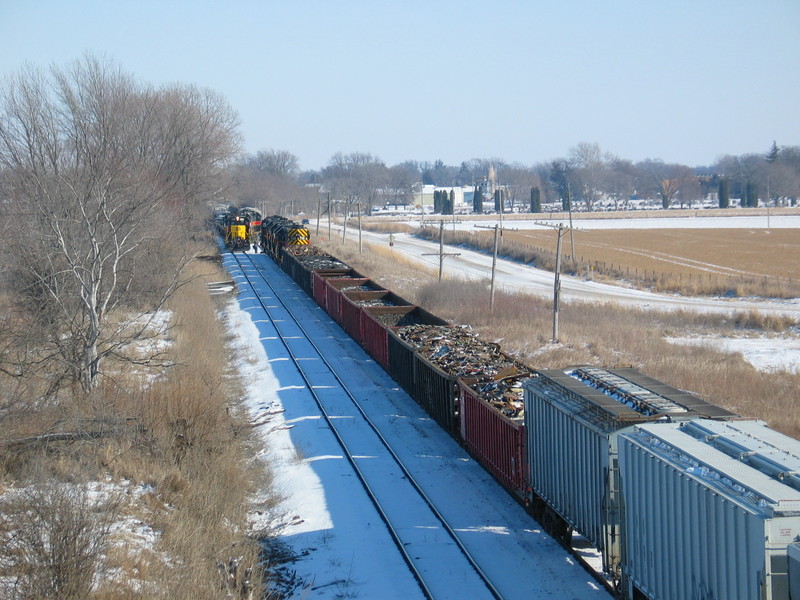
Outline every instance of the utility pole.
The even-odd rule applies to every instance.
[[[361,204],[359,200],[358,205],[358,233],[359,249],[359,253],[363,253],[362,234],[361,210]]]
[[[770,200],[769,181],[769,175],[767,175],[766,186],[766,199],[767,221],[767,228],[770,229],[770,211],[769,204]]]
[[[556,261],[554,281],[553,321],[553,328],[552,343],[558,343],[559,339],[559,311],[560,289],[561,245],[562,238],[564,231],[563,225],[559,224],[557,231],[557,238]]]
[[[347,225],[349,213],[349,208],[351,199],[349,196],[345,204],[344,217],[343,232],[342,243],[346,242],[346,235]]]
[[[316,231],[315,235],[318,239],[319,235],[320,222],[321,210],[321,196],[318,195],[317,209],[316,222]]]
[[[497,257],[499,248],[499,238],[502,236],[504,229],[502,225],[495,224],[495,225],[491,227],[476,225],[475,228],[494,229],[494,237],[490,290],[490,312],[493,312],[495,289],[495,278]]]
[[[439,237],[439,250],[438,254],[427,253],[423,253],[422,256],[426,256],[430,255],[439,257],[439,266],[438,281],[441,282],[443,277],[443,264],[445,256],[459,256],[461,253],[444,253],[443,242],[444,223],[444,219],[440,220]]]
[[[574,237],[572,233],[573,229],[572,213],[571,206],[571,191],[569,182],[567,182],[568,198],[569,226],[571,242],[571,255],[574,262],[575,258]]]
[[[490,313],[493,313],[495,292],[495,280],[496,264],[498,249],[500,227],[496,224],[494,227],[494,237],[493,250],[492,265],[490,289]]]
[[[568,231],[573,232],[573,227],[565,227],[563,223],[556,225],[538,222],[536,224],[557,229],[556,263],[554,277],[553,325],[552,343],[558,343],[559,339],[559,315],[560,293],[560,279],[561,259],[562,237]]]
[[[328,242],[332,241],[331,234],[331,198],[330,193],[328,193],[327,200],[328,223]]]

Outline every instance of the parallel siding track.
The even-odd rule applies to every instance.
[[[457,534],[404,465],[388,441],[369,418],[360,403],[295,316],[281,290],[271,282],[251,255],[231,253],[258,302],[275,329],[347,459],[426,598],[435,599],[493,598],[501,600],[502,596],[459,538]],[[445,579],[440,572],[444,567],[450,573]],[[394,473],[389,479],[386,473]]]

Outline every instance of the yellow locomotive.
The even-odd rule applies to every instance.
[[[239,250],[246,251],[250,249],[251,243],[251,221],[250,216],[237,210],[232,210],[226,214],[224,222],[224,239],[226,247],[233,251]]]

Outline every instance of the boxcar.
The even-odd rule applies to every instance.
[[[793,543],[788,548],[788,558],[789,586],[790,598],[800,598],[800,543]]]
[[[691,598],[789,600],[789,545],[800,537],[800,442],[771,430],[761,421],[720,421],[697,420],[683,423],[652,423],[639,425],[619,435],[619,462],[621,486],[625,509],[623,552],[623,590],[628,598],[644,597],[653,600]]]
[[[681,420],[701,417],[732,418],[734,414],[646,377],[632,369],[602,369],[595,367],[573,367],[568,369],[537,371],[536,376],[525,382],[525,417],[529,472],[528,478],[534,501],[540,499],[556,513],[554,534],[560,537],[565,532],[559,518],[583,536],[602,553],[604,570],[617,582],[621,575],[621,499],[618,494],[617,439],[619,431],[636,424],[663,419]]]

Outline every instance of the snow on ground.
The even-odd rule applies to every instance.
[[[491,227],[497,224],[510,229],[543,229],[538,223],[571,225],[579,229],[679,229],[726,229],[733,228],[737,229],[800,228],[800,215],[712,216],[702,211],[692,211],[686,210],[683,216],[667,217],[636,217],[634,212],[627,218],[581,218],[581,213],[575,213],[571,222],[567,219],[551,217],[548,213],[543,213],[535,219],[518,219],[505,218],[501,221],[497,218],[474,220],[461,217],[454,223],[450,223],[447,216],[444,220],[448,229],[473,230],[476,224]],[[440,216],[426,217],[427,222],[439,224]],[[420,225],[420,219],[406,221],[410,226]]]
[[[422,598],[422,594],[350,469],[294,366],[290,362],[274,328],[254,302],[250,290],[228,260],[225,265],[239,286],[237,301],[230,306],[225,317],[239,356],[237,367],[246,386],[246,402],[252,421],[257,422],[267,448],[262,458],[274,472],[276,489],[282,499],[277,509],[259,516],[254,527],[267,526],[299,559],[282,570],[294,576],[291,598]],[[385,437],[399,442],[396,450],[432,501],[444,512],[507,599],[555,598],[588,599],[610,597],[558,544],[541,531],[537,523],[448,435],[298,287],[290,302],[308,330],[351,387]],[[264,255],[255,257],[277,285],[296,285]],[[453,577],[443,563],[440,577]]]
[[[732,353],[741,353],[744,359],[760,371],[767,372],[787,371],[793,373],[800,373],[800,338],[776,338],[772,337],[760,338],[746,338],[712,337],[665,338],[671,343],[686,345],[695,345],[709,347],[721,352]]]

